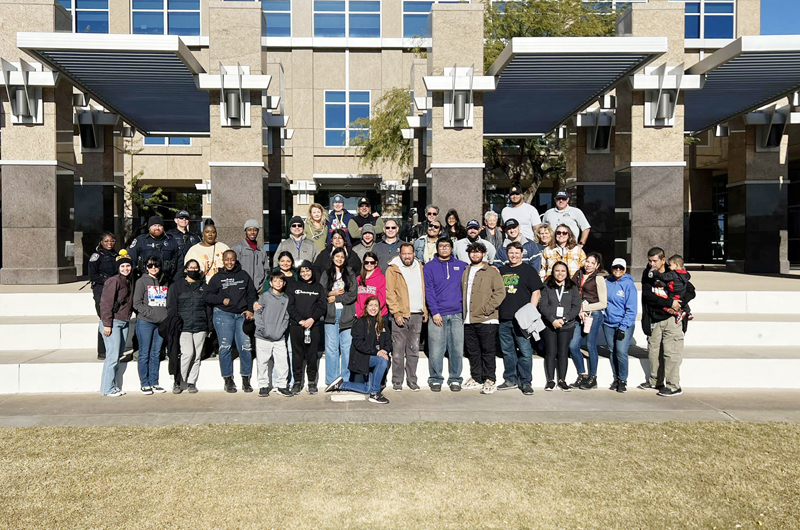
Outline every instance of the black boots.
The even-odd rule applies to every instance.
[[[225,392],[230,393],[236,393],[237,389],[232,376],[227,376],[229,377],[223,377],[224,381],[224,388]]]
[[[242,389],[245,393],[249,393],[253,392],[253,388],[250,384],[250,376],[242,376]]]

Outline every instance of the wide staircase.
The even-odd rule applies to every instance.
[[[760,283],[756,278],[751,282],[754,290],[703,290],[703,281],[697,279],[698,298],[691,305],[696,318],[689,324],[681,373],[683,388],[800,388],[800,290],[758,290]],[[14,292],[0,291],[0,393],[97,392],[103,363],[95,358],[98,323],[90,290],[78,291],[77,286],[73,289],[32,287],[28,293],[18,286]],[[645,380],[648,364],[645,350],[646,339],[637,322],[630,362],[629,384],[634,385]],[[222,390],[222,384],[217,360],[213,358],[203,361],[198,388],[208,390]],[[135,392],[139,386],[136,362],[123,365],[124,389]],[[601,386],[611,383],[609,361],[601,356],[598,377]],[[534,388],[544,385],[542,359],[536,356],[534,364]],[[421,355],[418,371],[419,382],[425,388],[428,374],[427,360]],[[782,283],[771,281],[764,284],[769,289],[800,285],[800,279],[789,278]],[[171,379],[164,361],[161,366],[161,384],[171,389]],[[503,360],[498,359],[498,382],[502,380]],[[324,358],[320,364],[320,384],[324,385]],[[574,379],[575,371],[570,361],[569,380]],[[464,377],[468,378],[468,363],[464,362]]]

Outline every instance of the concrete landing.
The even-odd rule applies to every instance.
[[[753,422],[774,421],[800,422],[800,390],[686,390],[684,395],[670,398],[658,397],[655,392],[632,389],[624,395],[604,389],[588,391],[546,392],[537,385],[534,396],[523,396],[519,391],[509,390],[483,396],[474,390],[453,393],[446,389],[437,394],[425,389],[419,392],[389,390],[384,393],[392,402],[388,405],[372,404],[366,401],[340,403],[330,401],[330,395],[311,396],[305,393],[289,398],[274,396],[259,398],[256,393],[226,394],[220,391],[210,391],[193,394],[144,396],[134,392],[118,398],[103,397],[97,394],[61,395],[55,400],[52,395],[0,395],[0,427],[43,426],[117,426],[228,423],[351,422],[381,422],[402,423],[424,421],[468,422],[590,422],[739,421]]]

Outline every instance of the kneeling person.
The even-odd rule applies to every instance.
[[[272,358],[278,376],[276,386],[278,394],[285,397],[293,396],[288,387],[289,368],[286,341],[286,334],[289,323],[289,316],[288,312],[289,298],[284,292],[286,284],[286,278],[280,270],[271,272],[270,289],[262,293],[256,306],[255,319],[256,330],[255,332],[259,397],[267,397],[269,393],[269,362]]]
[[[389,400],[383,396],[380,390],[383,377],[388,367],[392,346],[391,333],[382,320],[380,302],[376,296],[371,296],[365,303],[364,315],[356,321],[352,329],[352,345],[349,363],[350,372],[367,376],[369,381],[360,383],[344,382],[341,376],[326,388],[326,392],[331,392],[339,390],[351,391],[369,395],[369,402],[388,405]]]

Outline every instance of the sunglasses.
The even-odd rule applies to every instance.
[[[435,216],[438,214],[435,212],[427,212],[426,215],[429,216]]]
[[[150,263],[149,262],[146,266],[146,268],[150,269],[153,268],[160,268],[160,266],[156,264]]]
[[[569,235],[569,232],[563,231],[558,231],[554,233],[557,235]]]
[[[569,199],[567,198],[556,198],[557,203],[558,202],[562,201],[566,201]]]
[[[399,228],[395,226],[385,226],[384,229],[387,230],[396,230]]]
[[[617,265],[612,267],[612,270],[625,270],[625,267],[624,267],[620,265]]]
[[[373,260],[366,260],[362,263],[364,263],[364,265],[377,265],[377,262]]]
[[[305,226],[302,224],[296,223],[291,225],[291,228],[302,228]]]
[[[437,230],[441,228],[441,225],[434,225],[432,224],[427,227],[430,229],[437,229]]]

